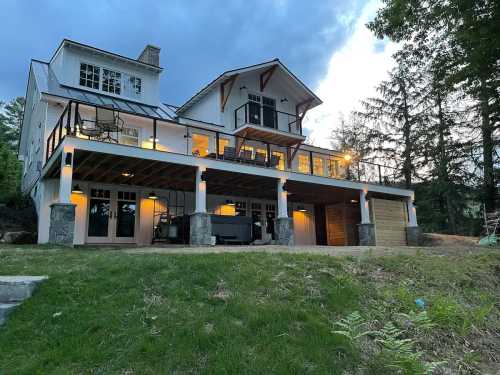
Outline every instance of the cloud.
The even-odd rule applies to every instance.
[[[355,22],[350,36],[342,48],[334,51],[330,59],[326,75],[320,81],[315,91],[325,103],[310,111],[304,120],[304,126],[313,144],[324,147],[330,147],[329,137],[333,129],[339,128],[339,117],[341,113],[347,116],[351,111],[359,108],[360,101],[375,94],[375,86],[381,81],[387,77],[387,72],[395,65],[391,56],[398,48],[397,44],[389,41],[379,41],[365,25],[373,18],[377,10],[381,5],[380,1],[373,0],[368,2]]]

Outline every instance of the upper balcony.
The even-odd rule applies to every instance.
[[[302,134],[302,123],[300,118],[296,115],[276,110],[274,101],[261,104],[253,101],[248,101],[234,110],[234,125],[235,129],[233,134],[237,135],[248,136],[259,140],[272,142],[288,146],[302,142],[306,139]]]

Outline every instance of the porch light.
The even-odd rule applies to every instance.
[[[231,200],[226,200],[226,205],[231,206],[235,206],[235,203]]]
[[[348,162],[351,161],[352,158],[350,154],[345,154],[344,156],[344,160]]]
[[[78,184],[77,184],[73,186],[72,193],[77,194],[83,194],[83,190],[80,188]]]
[[[154,191],[153,191],[149,193],[148,196],[149,199],[154,200],[158,199],[158,198]]]
[[[132,172],[128,171],[125,171],[120,174],[124,177],[134,177],[134,174]]]
[[[297,206],[297,210],[301,212],[307,212],[307,209],[303,206]]]
[[[159,142],[159,139],[158,138],[154,138],[154,137],[152,134],[149,138],[150,142]]]

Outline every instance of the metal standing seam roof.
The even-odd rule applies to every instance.
[[[109,96],[67,86],[60,84],[54,74],[49,67],[48,63],[36,60],[32,60],[32,67],[34,75],[39,91],[46,94],[65,98],[94,105],[105,106],[111,106],[115,109],[142,116],[146,116],[156,118],[162,120],[174,120],[176,116],[175,111],[176,107],[171,105],[166,105],[162,103],[158,106],[153,106]]]

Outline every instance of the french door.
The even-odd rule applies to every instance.
[[[137,195],[135,191],[121,190],[115,190],[110,188],[100,187],[90,188],[90,193],[88,211],[87,243],[135,243],[136,237],[137,207]]]
[[[254,124],[277,129],[277,121],[276,102],[274,99],[262,96],[252,94],[248,94],[248,100],[249,105],[248,114],[248,121],[250,124]]]

